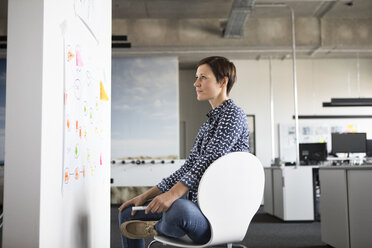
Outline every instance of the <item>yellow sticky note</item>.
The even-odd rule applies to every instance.
[[[100,83],[100,100],[108,101],[109,99],[103,85],[102,80]]]

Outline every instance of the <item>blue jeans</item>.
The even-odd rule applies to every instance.
[[[161,235],[177,238],[187,235],[192,240],[196,243],[201,244],[208,242],[210,238],[210,228],[209,223],[197,205],[191,201],[184,198],[181,198],[176,200],[168,210],[167,212],[161,213],[148,213],[146,216],[145,211],[137,211],[135,215],[131,217],[132,206],[127,207],[121,212],[119,212],[119,226],[123,223],[130,220],[143,220],[148,221],[155,220],[159,220],[155,227],[156,231]],[[144,239],[129,239],[122,235],[122,248],[138,248],[145,247]],[[143,205],[147,205],[151,202],[149,201]]]

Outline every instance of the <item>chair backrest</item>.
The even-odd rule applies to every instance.
[[[238,242],[243,240],[253,217],[257,211],[261,203],[264,189],[264,171],[261,162],[253,155],[247,152],[234,152],[223,156],[212,163],[204,173],[199,185],[198,194],[198,202],[201,210],[210,223],[211,229],[211,238],[207,245]]]

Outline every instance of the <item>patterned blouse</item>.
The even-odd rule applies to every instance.
[[[162,193],[166,192],[172,188],[179,181],[189,188],[189,199],[197,204],[197,194],[199,183],[203,174],[210,164],[220,157],[230,152],[243,151],[249,152],[249,146],[248,142],[249,132],[247,120],[246,116],[242,109],[235,105],[232,99],[227,99],[223,104],[212,110],[207,115],[208,119],[201,127],[196,138],[195,142],[185,163],[176,171],[168,177],[163,179],[157,186]]]

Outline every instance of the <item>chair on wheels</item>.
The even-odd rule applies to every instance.
[[[258,209],[262,200],[264,187],[264,171],[261,162],[253,155],[247,152],[234,152],[223,156],[212,163],[205,172],[200,182],[198,192],[198,203],[201,210],[210,223],[211,233],[211,238],[206,244],[200,245],[195,244],[186,236],[179,238],[173,238],[162,236],[155,236],[154,239],[147,247],[150,248],[153,243],[158,242],[168,245],[179,247],[209,247],[213,245],[226,244],[228,248],[233,247],[233,243],[243,241],[251,221]],[[236,245],[240,247],[246,247],[242,245]]]

